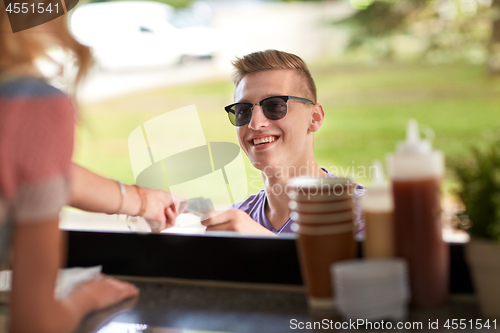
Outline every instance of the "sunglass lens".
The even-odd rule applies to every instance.
[[[232,125],[236,125],[235,118],[235,114],[231,112],[228,112],[228,116],[230,121]]]
[[[262,104],[262,108],[265,115],[268,119],[273,120],[277,120],[281,119],[286,116],[287,112],[287,105],[286,101],[278,97],[274,97],[276,98],[272,98],[265,100]]]
[[[247,124],[250,122],[252,115],[252,108],[250,105],[244,104],[237,104],[233,107],[235,120],[233,124],[236,126],[242,126]]]

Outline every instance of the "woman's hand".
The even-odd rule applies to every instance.
[[[14,225],[13,260],[12,289],[10,297],[10,327],[9,332],[73,332],[84,316],[90,312],[103,309],[127,299],[138,295],[138,289],[130,283],[120,281],[106,276],[80,284],[66,297],[62,299],[55,298],[54,293],[58,271],[62,260],[61,249],[65,243],[60,230],[58,215],[46,219],[22,220]]]
[[[201,223],[207,227],[206,232],[215,231],[234,231],[242,234],[253,235],[260,235],[275,236],[275,234],[262,226],[255,221],[244,211],[237,209],[231,209],[223,212],[217,211],[210,212],[202,219]]]
[[[151,228],[151,231],[156,232],[169,228],[175,225],[175,221],[178,215],[182,213],[186,207],[186,205],[181,205],[182,199],[166,191],[146,189],[141,189],[144,191],[147,198],[147,206],[143,216]]]
[[[69,306],[80,307],[86,310],[85,313],[104,309],[116,304],[126,299],[137,296],[139,294],[139,290],[132,284],[103,275],[100,278],[85,282],[75,288],[75,290],[64,300]]]
[[[152,231],[157,232],[173,226],[178,214],[182,213],[185,207],[181,207],[180,198],[165,191],[141,188],[131,185],[120,185],[117,181],[106,178],[96,174],[74,163],[71,176],[71,192],[70,205],[76,208],[92,212],[98,212],[110,214],[123,214],[131,216],[137,216],[140,212],[150,226]],[[122,194],[122,186],[126,190]]]

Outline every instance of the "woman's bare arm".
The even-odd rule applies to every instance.
[[[70,205],[76,208],[92,212],[97,212],[113,214],[118,212],[122,204],[122,197],[119,184],[114,180],[98,175],[79,165],[73,164],[71,175]],[[165,191],[147,189],[143,189],[147,199],[144,215],[143,216],[150,225],[153,231],[158,231],[173,226],[177,216],[181,211],[180,203],[181,199]],[[129,185],[124,185],[126,192],[126,203],[123,210],[119,213],[134,216],[138,215],[141,209],[141,198],[136,187]]]

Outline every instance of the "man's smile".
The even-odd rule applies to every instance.
[[[267,146],[273,143],[281,137],[277,135],[259,135],[257,136],[252,136],[248,142],[252,145],[250,146],[259,147]]]

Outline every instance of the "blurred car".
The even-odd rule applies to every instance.
[[[203,15],[199,15],[199,6],[180,11],[176,11],[172,6],[154,1],[114,1],[108,2],[85,4],[75,9],[70,19],[70,27],[72,32],[80,42],[91,47],[98,66],[106,70],[118,70],[149,67],[155,67],[175,64],[187,58],[205,58],[213,56],[220,47],[220,33],[209,26],[208,12],[201,10]]]

